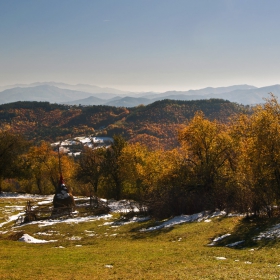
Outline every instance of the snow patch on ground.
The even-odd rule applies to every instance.
[[[116,227],[121,226],[132,223],[141,222],[147,221],[150,220],[150,217],[136,217],[136,216],[132,218],[127,220],[123,220],[111,222],[106,222],[102,225],[110,225],[112,227]]]
[[[259,235],[254,238],[254,240],[259,241],[257,240],[266,239],[273,239],[280,238],[280,224],[277,224],[270,229],[260,233]]]
[[[170,227],[184,223],[191,222],[211,222],[211,219],[221,216],[225,216],[227,213],[224,211],[216,211],[212,213],[205,211],[204,212],[198,213],[191,215],[185,215],[177,216],[171,219],[167,220],[160,224],[156,226],[142,229],[143,232],[148,231],[158,230],[163,228]],[[93,216],[81,217],[71,217],[64,219],[54,219],[42,220],[34,221],[27,224],[36,224],[40,227],[50,226],[61,223],[74,224],[78,223],[95,221],[100,220],[108,220],[112,218],[111,213],[106,215]],[[139,212],[144,209],[140,204],[134,201],[130,200],[119,200],[121,201],[101,199],[102,201],[107,203],[112,212],[119,213]],[[35,205],[36,200],[38,204],[32,207],[36,207],[38,205],[44,205],[52,203],[53,195],[35,195],[29,194],[7,193],[0,194],[0,198],[18,198],[33,199]],[[109,221],[104,223],[104,225],[108,225],[112,227],[118,227],[127,224],[137,222],[142,222],[146,221],[150,219],[150,217],[138,217],[136,216],[130,219],[121,219],[117,221]],[[15,215],[10,216],[8,220],[4,223],[0,223],[0,228],[4,225],[12,221],[15,221],[26,213],[22,212]],[[22,210],[25,206],[11,206],[6,209],[17,210]],[[75,197],[76,201],[82,200],[86,200],[86,203],[89,203],[87,197]],[[240,214],[228,214],[228,216],[237,216]],[[25,224],[15,226],[17,227],[21,227],[25,226]],[[93,233],[88,232],[87,234],[93,235],[96,233],[92,232]]]
[[[228,217],[244,217],[245,215],[246,214],[234,213],[230,213],[229,212]]]
[[[222,240],[227,237],[231,235],[232,234],[228,233],[226,234],[225,234],[221,236],[217,237],[213,239],[212,243],[208,244],[208,246],[214,246],[216,243],[217,242]]]
[[[50,241],[45,240],[37,239],[27,234],[25,234],[17,241],[20,241],[28,243],[44,243],[55,242],[58,240],[48,240]]]
[[[225,216],[227,213],[224,211],[216,211],[214,212],[207,217],[207,219],[212,218],[218,217],[221,216]]]
[[[226,212],[224,211],[217,211],[209,215],[209,213],[208,212],[204,212],[198,213],[191,215],[185,215],[177,216],[169,220],[168,220],[157,226],[141,229],[140,231],[144,232],[149,231],[159,230],[159,229],[171,227],[180,224],[190,222],[196,222],[194,221],[200,222],[206,220],[208,220],[215,217],[226,215]]]
[[[57,235],[61,234],[57,231],[49,231],[47,232],[38,232],[34,234],[38,235],[42,235],[47,236]]]
[[[78,236],[77,236],[74,236],[66,238],[66,239],[73,241],[81,240],[83,238]]]
[[[85,230],[85,234],[90,237],[96,236],[97,234],[93,231]]]
[[[36,204],[41,205],[46,205],[54,203],[53,202],[53,195],[51,198],[41,201],[40,201]]]
[[[95,221],[103,219],[108,219],[112,218],[112,214],[108,214],[106,215],[92,216],[84,217],[66,218],[68,219],[55,220],[51,219],[47,220],[41,220],[35,221],[28,223],[28,225],[31,225],[38,224],[39,227],[51,226],[57,224],[64,223],[71,224],[75,224],[84,222],[88,222]],[[26,225],[27,224],[21,224],[23,225],[16,226],[18,227],[22,227]]]
[[[226,260],[226,257],[216,257],[217,260]]]
[[[0,223],[0,228],[9,223],[13,221],[19,220],[18,219],[19,217],[25,214],[23,213],[25,212],[20,212],[22,213],[19,213],[15,215],[10,216],[8,220],[6,222]]]
[[[25,207],[26,206],[21,206],[13,205],[9,206],[11,205],[8,205],[4,207],[7,208],[8,208],[12,210],[13,211],[20,211],[24,209]]]
[[[3,192],[1,193],[0,194],[0,198],[14,198],[18,199],[22,198],[27,199],[25,198],[32,199],[50,199],[51,196],[53,199],[53,195],[46,195],[30,194],[21,193],[9,192]]]
[[[228,247],[232,248],[240,245],[246,241],[244,240],[240,240],[242,241],[239,241],[232,243],[226,245],[226,247]]]
[[[119,213],[125,213],[136,212],[140,212],[140,207],[139,203],[136,202],[131,200],[122,200],[118,201],[112,200],[108,200],[107,203],[108,203],[108,207],[110,208],[112,212]]]

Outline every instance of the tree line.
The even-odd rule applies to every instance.
[[[276,98],[272,94],[264,105],[254,107],[251,115],[241,113],[233,115],[227,123],[209,119],[199,110],[178,132],[178,139],[180,146],[173,150],[151,149],[139,142],[133,143],[128,143],[119,135],[114,135],[114,141],[109,148],[92,149],[85,147],[81,155],[77,160],[66,155],[61,155],[62,172],[68,185],[73,189],[74,195],[95,195],[106,198],[125,199],[134,199],[148,205],[152,215],[159,217],[167,217],[172,215],[187,214],[208,210],[222,209],[244,213],[265,214],[269,216],[276,214],[280,196],[280,106]],[[58,183],[58,155],[47,142],[43,142],[39,145],[35,146],[24,140],[19,136],[4,131],[0,133],[0,184],[3,190],[12,190],[46,194],[53,193]]]

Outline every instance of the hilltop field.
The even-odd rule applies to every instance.
[[[1,127],[8,130],[2,132],[0,170],[2,189],[0,197],[0,279],[279,279],[280,271],[279,247],[280,229],[279,219],[280,183],[280,105],[273,95],[264,105],[251,108],[220,100],[185,102],[175,102],[168,100],[132,109],[99,107],[68,107],[46,103],[17,103],[0,106]],[[87,135],[87,129],[92,129],[91,137],[121,133],[113,136],[114,141],[109,147],[100,149],[85,148],[77,159],[56,153],[47,142],[39,142],[50,132],[49,139],[58,141],[56,135],[64,136]],[[53,195],[59,183],[59,169],[65,179],[66,185],[72,188],[76,203],[75,211],[68,215],[51,218]],[[33,209],[48,208],[39,219],[24,220],[26,205],[29,200]],[[105,206],[103,212],[94,211],[90,206],[88,196],[95,194]],[[41,144],[32,146],[23,137]],[[99,144],[92,140],[93,147]]]
[[[280,269],[280,262],[279,257],[280,247],[277,241],[279,236],[279,226],[275,219],[266,220],[261,218],[246,217],[222,212],[206,213],[199,213],[191,216],[183,215],[175,217],[162,221],[157,221],[142,213],[138,213],[136,207],[132,213],[129,201],[109,201],[110,213],[105,215],[90,215],[86,217],[80,217],[77,210],[73,216],[55,220],[47,219],[24,224],[17,222],[18,218],[24,213],[26,202],[30,200],[34,207],[42,205],[51,205],[52,196],[27,195],[21,195],[13,193],[3,193],[0,198],[1,215],[0,220],[0,243],[1,247],[0,262],[0,279],[279,279]]]

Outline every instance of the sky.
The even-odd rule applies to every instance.
[[[52,81],[73,84],[88,84],[112,87],[124,90],[137,91],[156,91],[197,89],[209,86],[215,87],[242,84],[254,85],[258,87],[280,83],[280,0],[58,0],[0,0],[0,86],[13,84]]]

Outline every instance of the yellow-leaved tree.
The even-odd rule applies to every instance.
[[[30,169],[30,176],[29,180],[22,181],[21,184],[25,185],[25,189],[29,192],[38,190],[37,191],[42,194],[49,193],[54,193],[58,185],[60,173],[59,162],[59,158],[58,153],[53,150],[49,143],[45,142],[41,142],[40,146],[32,146],[29,151],[25,156],[26,163]],[[61,155],[61,170],[64,178],[67,184],[71,184],[75,169],[75,163],[71,158],[66,155]]]
[[[264,210],[270,215],[274,205],[277,204],[280,197],[280,106],[276,97],[271,94],[270,98],[266,100],[266,103],[262,106],[257,106],[254,111],[251,117],[240,116],[236,121],[235,134],[239,140],[240,153],[237,173],[238,185],[241,190],[241,194],[246,204],[247,210],[257,214]]]
[[[234,143],[229,131],[228,126],[217,121],[211,121],[205,118],[202,112],[197,112],[192,120],[188,123],[186,127],[179,132],[179,137],[182,147],[186,154],[185,159],[186,164],[190,173],[188,185],[189,192],[193,194],[194,203],[197,205],[197,209],[205,209],[222,208],[226,206],[228,198],[226,186],[232,175],[232,164],[234,157],[233,145]]]

